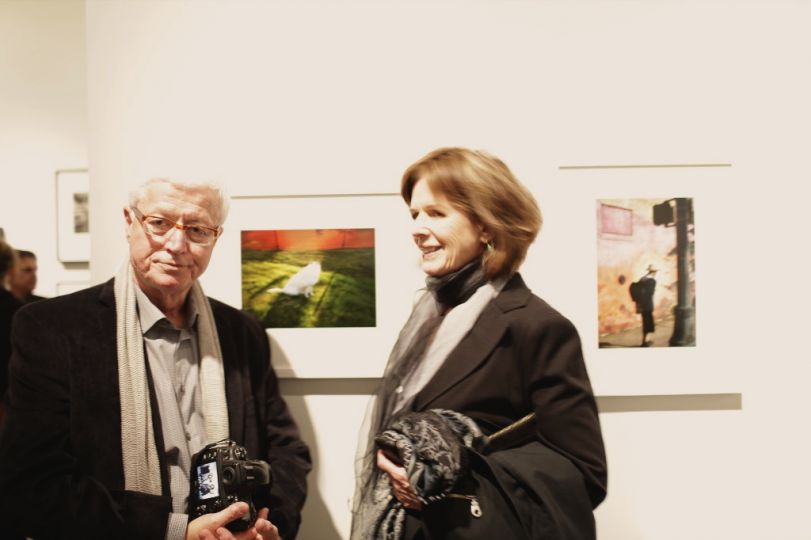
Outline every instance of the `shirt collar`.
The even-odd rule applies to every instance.
[[[161,321],[165,321],[171,325],[161,310],[155,306],[136,283],[135,292],[139,315],[139,319],[142,331],[144,334]],[[188,328],[194,328],[198,315],[198,309],[190,293],[187,299],[187,308],[189,313],[188,322]]]

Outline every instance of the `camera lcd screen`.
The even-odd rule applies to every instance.
[[[219,497],[219,481],[216,462],[210,462],[197,466],[197,472],[198,498],[202,500]]]

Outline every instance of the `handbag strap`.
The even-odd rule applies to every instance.
[[[536,436],[535,424],[536,414],[533,412],[490,435],[482,437],[479,449],[480,453],[487,454],[494,451],[518,446]]]

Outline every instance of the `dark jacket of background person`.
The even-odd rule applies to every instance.
[[[15,313],[22,305],[9,291],[0,286],[0,400],[4,396],[8,382],[8,364],[11,353],[10,330],[11,332],[12,319]],[[0,418],[2,418],[2,405],[0,405]]]
[[[25,527],[25,533],[36,538],[111,538],[164,539],[167,517],[172,508],[164,453],[160,453],[163,496],[124,491],[121,442],[121,426],[116,348],[116,315],[112,281],[70,295],[28,304],[17,313],[12,334],[13,352],[10,367],[11,385],[8,392],[6,421],[0,436],[0,509],[4,526],[10,523]],[[306,492],[305,476],[310,467],[310,455],[279,393],[278,381],[270,365],[267,335],[257,322],[248,315],[215,300],[210,300],[222,351],[230,437],[247,448],[249,457],[269,461],[274,477],[269,495],[255,498],[256,507],[268,506],[271,519],[285,539],[294,537],[300,522],[300,512]],[[154,433],[158,447],[163,448],[162,430],[153,385],[149,379]]]
[[[607,486],[607,466],[596,406],[582,356],[580,340],[572,323],[529,290],[519,275],[515,275],[485,309],[469,333],[451,353],[432,379],[415,397],[412,410],[448,409],[460,412],[475,420],[485,433],[493,433],[523,417],[529,402],[536,415],[537,442],[493,455],[490,464],[499,481],[516,504],[527,527],[558,531],[550,538],[594,538],[594,521],[591,510],[605,498]],[[549,514],[549,521],[534,519],[533,497],[539,497]],[[432,515],[443,512],[443,502],[426,506],[423,511],[429,521],[436,521]]]

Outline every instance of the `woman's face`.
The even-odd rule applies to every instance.
[[[421,268],[427,274],[434,277],[439,277],[459,269],[481,254],[488,238],[481,226],[473,223],[467,216],[452,205],[442,193],[433,193],[427,181],[419,180],[414,186],[410,206],[410,210],[414,223],[412,235],[417,246],[421,252]]]

